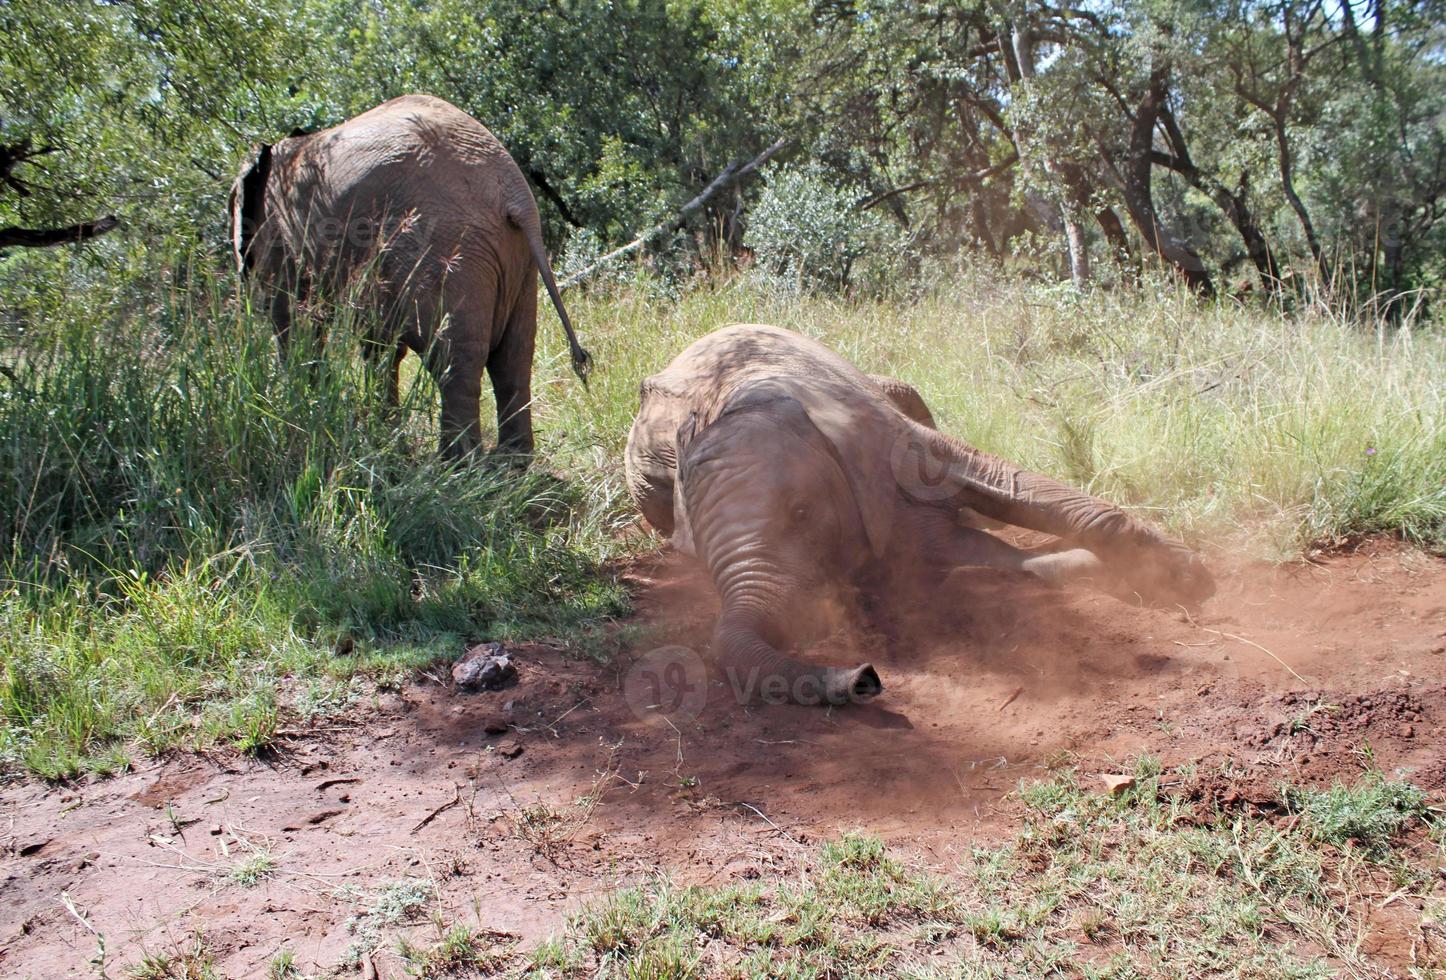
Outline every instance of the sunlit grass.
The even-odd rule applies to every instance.
[[[642,377],[666,364],[686,343],[728,322],[769,322],[821,339],[867,370],[895,375],[919,387],[942,428],[976,445],[1122,504],[1198,544],[1268,557],[1295,557],[1305,546],[1371,533],[1391,533],[1437,549],[1446,543],[1446,339],[1440,328],[1379,329],[1309,312],[1291,316],[1225,301],[1207,306],[1173,289],[1079,294],[1066,287],[1032,285],[975,272],[915,302],[851,302],[780,291],[747,277],[722,280],[669,302],[641,291],[571,300],[603,371],[587,393],[567,383],[555,324],[542,326],[541,424],[552,452],[568,459],[614,456],[622,450]]]
[[[972,271],[918,299],[855,301],[799,294],[751,275],[720,276],[681,291],[644,279],[567,299],[598,367],[586,388],[571,375],[556,318],[543,306],[534,389],[540,460],[527,474],[486,462],[458,470],[435,458],[436,388],[408,357],[400,416],[386,417],[354,342],[354,311],[332,321],[316,371],[278,367],[269,322],[233,293],[229,277],[177,272],[168,291],[147,293],[148,279],[69,273],[33,281],[7,314],[0,414],[0,761],[55,778],[122,767],[137,753],[220,743],[264,753],[287,717],[328,699],[317,683],[345,688],[358,672],[391,683],[473,639],[563,634],[579,652],[606,655],[626,604],[612,561],[648,541],[624,532],[637,521],[623,483],[622,456],[641,381],[694,339],[730,321],[772,322],[822,339],[867,370],[897,375],[920,388],[943,428],[984,448],[1118,502],[1209,551],[1290,558],[1309,545],[1383,531],[1438,549],[1446,542],[1446,346],[1440,329],[1378,329],[1309,312],[1291,316],[1225,302],[1208,306],[1169,288],[1083,294]]]

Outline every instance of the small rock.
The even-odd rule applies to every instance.
[[[1414,737],[1415,731],[1413,724],[1405,724],[1400,727],[1399,732],[1400,737],[1408,739]]]
[[[1121,774],[1101,774],[1101,779],[1109,795],[1117,796],[1130,789],[1135,787],[1136,781],[1133,776]]]
[[[222,826],[219,824],[213,824],[209,829],[209,834],[212,836],[219,836],[224,832]]]
[[[501,743],[497,746],[497,752],[506,759],[514,759],[524,752],[521,744],[515,740],[508,740]]]
[[[489,734],[500,734],[506,732],[510,726],[510,720],[504,715],[498,714],[496,715],[491,715],[483,719],[482,726],[484,733]]]
[[[500,690],[516,680],[517,672],[501,643],[479,644],[469,649],[465,655],[455,663],[452,669],[452,678],[459,688],[470,689]]]

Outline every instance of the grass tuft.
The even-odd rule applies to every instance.
[[[1379,858],[1388,852],[1394,838],[1412,823],[1425,820],[1428,815],[1425,795],[1410,783],[1389,780],[1381,773],[1372,773],[1350,787],[1339,783],[1324,791],[1302,788],[1288,790],[1286,796],[1293,810],[1302,816],[1314,840],[1342,847],[1352,844]]]

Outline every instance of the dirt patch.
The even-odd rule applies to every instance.
[[[516,686],[468,695],[430,682],[382,695],[294,741],[269,761],[183,756],[148,763],[122,777],[61,789],[24,781],[5,787],[0,822],[0,972],[16,976],[91,976],[100,933],[113,972],[202,932],[225,976],[256,976],[284,948],[307,973],[328,969],[365,950],[383,977],[401,975],[398,962],[367,926],[399,907],[396,927],[427,933],[432,913],[531,940],[551,932],[578,903],[661,870],[691,884],[755,878],[787,867],[819,839],[861,827],[941,868],[968,846],[1001,840],[1018,819],[1013,787],[1063,764],[1096,774],[1139,752],[1225,777],[1179,789],[1206,805],[1246,805],[1268,815],[1282,780],[1346,781],[1373,764],[1439,790],[1446,779],[1446,561],[1379,543],[1352,553],[1287,567],[1241,566],[1224,572],[1220,594],[1197,615],[1132,607],[1101,595],[1056,592],[993,574],[960,573],[906,615],[836,635],[811,654],[843,662],[865,654],[881,672],[887,690],[873,705],[837,710],[738,705],[722,680],[705,672],[696,709],[663,717],[625,692],[631,660],[603,667],[569,660],[545,645],[512,648]],[[704,648],[715,606],[706,577],[670,558],[635,570],[641,618],[659,627],[650,644]],[[415,892],[419,905],[387,901]]]

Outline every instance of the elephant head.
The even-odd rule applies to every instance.
[[[887,458],[868,453],[865,443],[850,435],[872,406],[850,407],[845,399],[821,397],[815,388],[781,378],[749,383],[732,394],[711,424],[701,428],[692,417],[677,432],[678,480],[674,495],[673,541],[679,549],[696,554],[711,569],[723,606],[714,637],[725,670],[741,695],[808,703],[839,703],[871,697],[883,689],[876,672],[869,663],[850,668],[812,666],[781,652],[797,641],[817,633],[819,602],[833,584],[848,579],[868,557],[881,558],[889,545],[897,499],[887,478]]]

